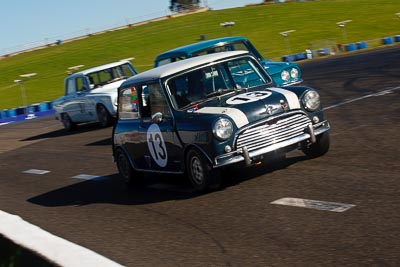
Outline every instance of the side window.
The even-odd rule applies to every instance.
[[[168,64],[172,62],[171,58],[168,58],[160,60],[157,64],[157,66],[160,66]]]
[[[241,43],[237,43],[233,44],[233,48],[235,48],[232,50],[240,50],[249,51],[249,50],[244,43],[240,42]]]
[[[258,68],[252,61],[244,59],[228,62],[229,71],[231,72],[232,77],[238,88],[246,88],[260,85],[265,84],[270,81],[264,78],[267,78],[261,74],[263,73]]]
[[[112,73],[110,69],[106,69],[98,72],[98,77],[101,84],[101,85],[105,84],[111,80],[112,80],[112,75],[111,75]]]
[[[98,73],[91,73],[86,77],[88,77],[90,85],[91,90],[92,89],[98,87],[101,83],[98,76]]]
[[[146,85],[142,85],[141,102],[140,109],[141,107],[140,113],[143,118],[150,118],[154,113],[160,112],[166,117],[170,116],[169,108],[161,88],[159,84],[153,83]]]
[[[65,94],[68,95],[74,94],[76,92],[75,79],[71,78],[66,81],[66,90]]]
[[[150,101],[151,113],[152,115],[160,111],[163,115],[168,117],[170,114],[167,102],[165,98],[161,88],[159,84],[152,84],[150,85],[149,86],[149,93]]]
[[[130,77],[134,75],[135,73],[130,69],[132,68],[129,68],[128,64],[125,64],[121,66],[122,75],[125,77]]]
[[[187,57],[181,56],[183,57],[173,57],[167,58],[160,60],[157,64],[157,66],[160,66],[165,65],[170,63],[175,62],[182,60],[183,60]]]
[[[119,105],[118,106],[119,118],[123,120],[124,119],[134,119],[139,117],[138,106],[137,94],[137,90],[133,87],[131,88],[126,88],[124,89],[120,92],[118,101]]]
[[[85,86],[84,82],[83,77],[79,77],[77,78],[76,79],[76,85],[77,91],[83,91],[87,89]]]
[[[174,103],[174,106],[179,109],[190,103],[186,100],[186,96],[188,95],[189,89],[188,80],[188,76],[189,75],[185,74],[171,79],[166,83],[172,96],[172,99]]]

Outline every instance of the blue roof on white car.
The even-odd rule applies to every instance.
[[[151,80],[155,80],[172,75],[176,73],[209,63],[231,57],[242,55],[250,54],[246,51],[231,51],[227,52],[222,52],[216,53],[190,58],[183,60],[164,65],[156,68],[151,69],[129,78],[120,87],[127,87],[134,84]]]

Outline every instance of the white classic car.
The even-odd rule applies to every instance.
[[[65,129],[69,131],[75,129],[78,123],[89,122],[99,122],[102,127],[109,126],[116,115],[118,88],[126,79],[138,73],[129,61],[119,61],[81,71],[70,75],[65,80],[65,95],[55,100],[53,104],[56,114],[56,119],[61,121],[64,125]]]

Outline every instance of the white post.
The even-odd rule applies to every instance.
[[[289,38],[289,33],[295,32],[297,30],[287,30],[289,31],[280,32],[280,35],[282,35],[285,41],[286,47],[288,51],[289,55],[291,52],[291,50]]]

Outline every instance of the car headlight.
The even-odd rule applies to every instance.
[[[284,70],[281,72],[281,76],[282,80],[287,81],[290,79],[290,75],[288,71]]]
[[[292,68],[290,72],[290,75],[292,78],[297,80],[299,76],[299,72],[296,68]]]
[[[233,131],[233,126],[231,121],[227,119],[223,118],[219,118],[214,124],[213,127],[213,133],[216,138],[220,140],[225,140],[229,138],[232,135]]]
[[[320,105],[320,97],[318,93],[316,91],[310,90],[305,93],[302,99],[302,102],[305,108],[310,111],[314,111],[318,109]]]

